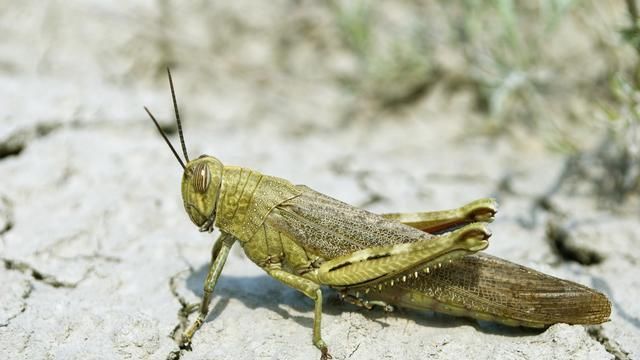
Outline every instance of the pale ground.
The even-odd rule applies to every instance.
[[[183,211],[179,190],[181,170],[141,108],[146,104],[170,127],[172,117],[168,87],[162,73],[163,56],[175,57],[174,77],[185,123],[187,144],[192,157],[208,152],[226,163],[245,166],[301,183],[334,197],[374,211],[405,211],[450,208],[480,197],[497,196],[501,205],[488,252],[539,270],[596,288],[608,294],[614,306],[611,321],[588,332],[585,327],[560,324],[543,331],[522,330],[429,313],[401,310],[388,315],[378,311],[367,312],[339,302],[333,292],[325,291],[323,334],[335,359],[456,359],[468,357],[479,359],[599,359],[640,357],[640,294],[637,208],[614,213],[600,208],[594,198],[560,193],[553,196],[554,205],[569,214],[576,246],[596,250],[606,260],[590,267],[563,260],[552,251],[544,235],[549,212],[531,210],[536,199],[551,187],[563,167],[563,157],[546,152],[539,146],[478,137],[465,132],[471,100],[464,93],[450,94],[437,87],[418,103],[367,122],[367,118],[344,123],[350,97],[317,69],[318,56],[301,46],[291,77],[262,67],[271,50],[256,37],[240,36],[240,45],[210,43],[211,49],[197,49],[205,33],[186,14],[178,13],[174,20],[182,24],[183,45],[167,56],[158,44],[158,6],[144,3],[123,7],[71,2],[43,5],[35,1],[18,6],[6,1],[0,10],[0,159],[0,256],[4,265],[0,273],[0,355],[13,359],[307,359],[320,357],[311,343],[312,303],[302,295],[272,279],[245,258],[239,246],[233,249],[216,289],[212,314],[193,340],[193,352],[179,352],[171,334],[179,323],[180,299],[197,302],[215,234],[200,234]],[[237,7],[256,29],[242,30],[255,35],[257,30],[280,25],[281,7],[254,10]],[[327,59],[328,67],[350,67],[348,62],[338,56]],[[229,31],[230,24],[220,24],[220,32]]]

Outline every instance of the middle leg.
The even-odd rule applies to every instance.
[[[287,285],[292,287],[304,294],[315,302],[313,329],[313,343],[322,353],[321,360],[331,359],[332,357],[328,352],[328,348],[321,336],[321,334],[322,300],[323,302],[322,292],[320,288],[320,285],[310,280],[283,270],[281,268],[279,264],[273,264],[264,270],[266,270],[268,274]]]
[[[362,307],[368,310],[372,310],[374,306],[378,306],[382,308],[385,312],[389,313],[394,311],[394,307],[386,302],[377,300],[368,300],[360,296],[361,295],[359,291],[356,291],[355,294],[351,292],[347,289],[340,289],[338,295],[340,300],[344,301],[357,306]]]

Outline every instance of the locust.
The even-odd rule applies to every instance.
[[[312,341],[321,353],[321,360],[332,358],[321,334],[323,286],[335,289],[343,300],[367,309],[379,306],[390,312],[396,306],[433,311],[514,326],[541,328],[557,323],[580,324],[598,324],[609,320],[611,305],[606,296],[586,286],[551,276],[497,257],[479,252],[487,248],[491,233],[488,228],[497,211],[497,202],[489,198],[476,200],[453,210],[407,213],[376,214],[350,205],[300,185],[244,167],[225,165],[215,157],[206,155],[190,160],[187,152],[171,72],[167,69],[173,104],[184,162],[148,108],[144,108],[183,169],[181,191],[184,207],[191,221],[203,232],[211,232],[218,227],[220,234],[212,248],[210,267],[204,283],[204,290],[197,317],[183,333],[179,341],[181,349],[190,349],[192,337],[205,321],[215,287],[233,244],[239,243],[247,257],[272,277],[301,292],[314,302]]]

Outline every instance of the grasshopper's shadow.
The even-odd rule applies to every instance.
[[[291,319],[304,327],[313,328],[313,302],[308,298],[298,291],[283,284],[267,275],[249,276],[231,276],[222,274],[217,282],[212,303],[213,306],[205,322],[214,321],[224,310],[228,304],[230,297],[239,300],[249,309],[263,308],[268,309],[276,313],[284,319]],[[350,304],[345,303],[338,299],[336,290],[323,287],[324,302],[323,307],[323,314],[337,315],[345,311],[357,311],[363,313],[367,318],[380,324],[385,327],[389,326],[384,320],[391,317],[410,320],[422,326],[445,328],[451,328],[463,326],[472,326],[478,331],[485,333],[513,337],[539,335],[545,329],[534,329],[511,327],[489,322],[479,322],[472,319],[451,316],[432,312],[397,308],[391,313],[386,313],[378,308],[369,311]],[[206,264],[190,274],[186,280],[186,287],[199,297],[203,297],[203,284],[208,271]],[[307,313],[303,316],[293,315],[281,305],[285,305],[297,311]]]

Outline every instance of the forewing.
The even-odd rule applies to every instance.
[[[359,250],[372,247],[411,242],[432,238],[434,236],[395,221],[386,219],[381,216],[347,204],[300,185],[298,189],[302,190],[302,194],[277,206],[268,217],[269,224],[273,226],[293,239],[307,251],[326,259],[330,259]]]
[[[540,326],[561,322],[573,324],[593,324],[607,321],[610,314],[610,303],[604,295],[580,284],[550,276],[529,268],[489,255],[479,253],[465,257],[431,270],[429,274],[422,273],[416,278],[410,278],[393,286],[383,288],[382,293],[371,292],[371,298],[379,298],[400,305],[416,308],[431,308],[436,311],[445,309],[445,304],[464,311],[448,311],[454,313],[479,318],[478,314],[489,315],[488,319],[513,324],[532,326]],[[423,299],[435,299],[435,303],[427,303]]]

